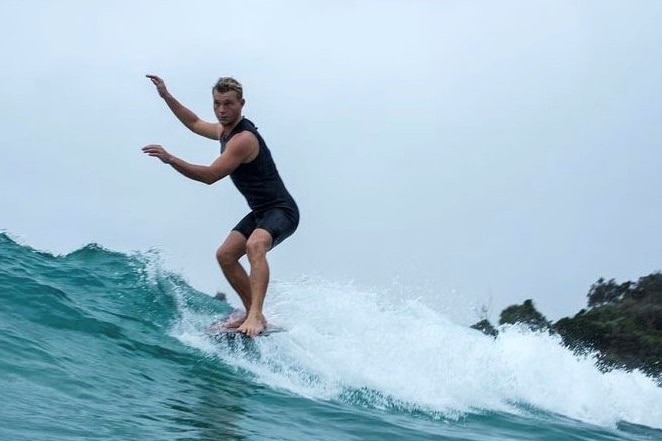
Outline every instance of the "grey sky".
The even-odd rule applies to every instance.
[[[396,278],[431,297],[456,296],[468,302],[492,300],[494,316],[505,306],[531,297],[550,319],[574,313],[585,304],[584,294],[597,278],[635,279],[662,268],[662,175],[659,171],[662,155],[662,27],[662,3],[655,1],[393,1],[93,2],[4,1],[0,3],[0,85],[3,140],[0,146],[0,227],[37,247],[64,253],[91,241],[119,250],[163,249],[171,266],[185,274],[195,287],[211,292],[228,289],[212,258],[219,242],[248,208],[228,180],[209,187],[188,180],[139,151],[144,144],[159,143],[190,162],[209,163],[218,153],[218,145],[187,132],[169,112],[143,74],[161,74],[173,94],[203,118],[212,120],[210,88],[220,75],[233,75],[243,82],[247,100],[245,114],[257,124],[274,153],[279,169],[303,211],[300,231],[272,255],[273,279],[284,279],[310,274],[386,287]]]

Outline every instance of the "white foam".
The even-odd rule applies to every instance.
[[[258,381],[304,396],[320,399],[349,399],[353,392],[368,396],[371,406],[394,405],[441,414],[450,417],[479,409],[520,413],[530,407],[586,422],[612,427],[620,420],[662,429],[662,390],[650,379],[639,373],[600,372],[590,357],[578,357],[561,345],[558,338],[514,328],[503,329],[499,337],[495,340],[450,319],[448,310],[441,312],[418,299],[394,296],[389,290],[366,290],[347,284],[336,284],[317,279],[303,279],[293,282],[272,284],[268,297],[266,312],[273,323],[287,328],[288,332],[254,340],[259,357],[250,357],[192,338],[199,329],[200,318],[189,318],[188,343],[215,353],[227,363],[252,373]]]

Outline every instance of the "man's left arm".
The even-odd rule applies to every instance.
[[[207,166],[203,165],[198,165],[189,163],[169,153],[160,145],[149,145],[141,149],[147,154],[158,158],[163,162],[170,165],[181,174],[191,179],[210,185],[232,173],[240,165],[253,159],[256,155],[255,153],[260,146],[253,142],[251,137],[237,136],[229,142],[224,152],[211,164]]]

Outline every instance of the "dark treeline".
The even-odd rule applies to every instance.
[[[592,285],[587,295],[587,308],[581,310],[572,318],[565,317],[552,324],[536,309],[531,299],[526,300],[520,305],[509,306],[500,313],[499,325],[512,324],[524,325],[533,330],[552,333],[560,335],[565,346],[579,353],[590,351],[596,351],[598,355],[598,365],[605,370],[619,368],[629,370],[639,369],[647,374],[658,378],[662,378],[662,273],[657,272],[641,278],[636,282],[617,283],[614,279],[606,281],[602,278]],[[498,336],[498,331],[488,320],[482,320],[471,327],[493,336]]]

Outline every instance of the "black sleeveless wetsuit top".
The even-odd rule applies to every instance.
[[[234,184],[247,201],[252,211],[259,212],[274,208],[290,209],[298,212],[297,205],[285,186],[278,172],[270,151],[254,124],[243,116],[241,120],[237,125],[227,136],[222,136],[220,140],[221,144],[221,153],[223,153],[229,140],[236,134],[246,130],[254,134],[259,141],[259,152],[255,159],[248,163],[242,164],[229,175]]]

